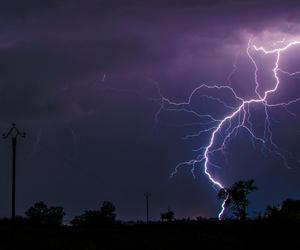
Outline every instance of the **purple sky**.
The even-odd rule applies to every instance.
[[[152,100],[159,97],[154,82],[158,83],[163,95],[175,101],[184,101],[195,87],[201,84],[228,84],[228,75],[232,72],[235,59],[238,67],[231,79],[232,85],[241,96],[248,99],[253,93],[253,66],[245,53],[250,36],[260,45],[267,45],[276,39],[300,37],[300,4],[295,1],[178,1],[138,1],[116,0],[66,1],[62,0],[48,1],[29,0],[0,3],[0,129],[5,133],[13,121],[29,135],[19,144],[17,174],[17,210],[20,215],[35,201],[43,200],[52,205],[64,205],[69,218],[80,213],[85,209],[97,209],[104,200],[111,200],[116,204],[118,219],[145,219],[145,207],[144,192],[151,192],[151,218],[158,219],[160,214],[170,206],[178,217],[216,216],[220,205],[215,193],[201,167],[197,168],[196,180],[190,173],[190,168],[182,168],[174,178],[168,177],[178,163],[195,157],[192,149],[203,146],[207,138],[182,140],[183,136],[194,128],[168,126],[168,122],[180,124],[188,122],[184,116],[174,116],[164,112],[159,117],[159,122],[155,123],[155,115],[160,105]],[[252,211],[263,211],[267,204],[277,204],[287,197],[299,198],[300,167],[292,160],[292,170],[287,170],[279,159],[258,148],[254,149],[249,138],[241,133],[231,143],[227,150],[227,162],[221,170],[215,173],[228,185],[239,179],[254,178],[260,190],[252,196]],[[300,152],[298,144],[300,121],[281,110],[275,110],[272,114],[272,127],[274,131],[274,140],[285,150],[300,158]],[[3,140],[0,145],[0,216],[8,216],[10,207],[10,143]],[[299,78],[284,77],[285,85],[274,99],[284,100],[299,92]],[[285,69],[292,71],[300,69],[299,48],[292,50],[281,58]],[[199,100],[194,103],[201,108],[222,116],[224,110]],[[260,76],[268,85],[268,60],[261,63],[265,70]],[[254,113],[258,129],[264,121],[260,117],[260,111],[258,107]],[[293,105],[292,111],[300,115],[300,105]]]

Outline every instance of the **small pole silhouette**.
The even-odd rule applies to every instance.
[[[146,219],[148,225],[149,219],[149,197],[152,195],[148,192],[147,191],[144,195],[146,199]]]
[[[12,197],[11,214],[11,218],[13,222],[15,219],[15,206],[16,186],[16,151],[17,141],[17,137],[20,136],[23,138],[24,138],[26,134],[24,132],[22,133],[17,129],[15,123],[13,123],[11,128],[8,132],[3,134],[3,139],[5,139],[9,137],[9,135],[12,139]]]

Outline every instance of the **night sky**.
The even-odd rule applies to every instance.
[[[19,138],[17,152],[17,213],[21,214],[36,201],[42,200],[51,205],[64,205],[68,219],[86,210],[99,208],[104,200],[112,200],[116,206],[118,219],[129,220],[145,220],[145,191],[151,192],[150,207],[150,219],[159,219],[160,213],[172,208],[177,218],[188,217],[217,217],[221,202],[216,199],[216,191],[203,172],[203,164],[197,164],[193,178],[190,165],[180,168],[175,176],[170,176],[177,164],[197,157],[197,152],[192,150],[208,145],[210,133],[184,140],[185,135],[199,132],[198,120],[185,112],[169,112],[161,109],[161,96],[176,102],[186,102],[193,89],[202,84],[213,85],[230,85],[241,98],[250,99],[255,94],[254,67],[246,52],[249,39],[259,46],[279,46],[281,41],[300,40],[300,4],[295,1],[191,1],[167,0],[163,1],[95,0],[84,1],[58,0],[41,1],[37,0],[17,1],[12,0],[0,5],[0,132],[7,132],[12,122],[16,122],[19,129],[27,133],[27,138]],[[213,168],[212,174],[226,186],[238,180],[254,179],[259,189],[251,197],[251,215],[263,212],[267,204],[278,204],[287,197],[300,198],[300,150],[298,141],[300,136],[300,103],[295,102],[286,109],[282,107],[270,109],[270,126],[273,132],[273,140],[279,147],[287,163],[275,153],[271,153],[258,142],[252,140],[244,130],[239,131],[229,142],[223,155],[215,155],[215,160],[221,168]],[[0,216],[10,216],[11,145],[9,140],[0,140]],[[235,105],[227,91],[203,91],[193,97],[193,109],[203,113],[209,113],[220,119],[229,114],[227,109],[207,96],[213,96]],[[281,73],[280,78],[281,84],[277,95],[272,96],[271,102],[284,102],[296,98],[300,90],[300,75],[291,76]],[[253,54],[259,65],[260,92],[274,83],[271,72],[275,57]],[[295,46],[281,56],[280,68],[291,73],[300,69],[300,46]],[[265,121],[262,106],[251,106],[253,129],[262,136]]]

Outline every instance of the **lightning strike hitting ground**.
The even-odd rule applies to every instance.
[[[159,116],[163,111],[170,112],[186,112],[194,116],[202,122],[196,123],[207,127],[194,134],[187,135],[185,139],[197,137],[205,133],[209,134],[209,140],[208,144],[195,150],[198,154],[194,159],[184,162],[178,164],[171,176],[177,173],[179,168],[186,165],[191,166],[191,171],[194,176],[195,169],[196,165],[202,164],[205,174],[216,189],[221,189],[225,187],[218,178],[212,174],[211,169],[213,167],[219,168],[218,164],[214,163],[214,156],[218,151],[222,153],[229,141],[242,129],[248,133],[253,140],[261,145],[263,149],[278,156],[286,167],[290,168],[286,157],[279,147],[273,140],[273,136],[271,128],[269,109],[276,107],[282,107],[291,115],[298,117],[298,115],[288,110],[287,106],[300,101],[300,97],[286,102],[276,103],[269,103],[269,97],[277,91],[280,84],[280,80],[278,72],[288,75],[292,77],[300,73],[300,72],[290,72],[280,69],[280,61],[281,55],[291,47],[300,45],[300,40],[292,41],[285,44],[285,39],[274,43],[273,46],[278,46],[277,48],[269,50],[252,44],[252,40],[249,40],[246,52],[249,59],[254,68],[255,97],[251,99],[245,99],[239,96],[231,86],[230,79],[237,69],[236,63],[237,59],[235,60],[234,69],[227,78],[227,85],[211,85],[203,84],[194,89],[189,96],[187,101],[183,102],[175,102],[163,96],[157,84],[157,86],[160,97],[160,107],[155,116],[156,121],[158,121]],[[221,119],[218,119],[210,114],[202,114],[192,108],[190,104],[195,95],[204,90],[212,90],[230,93],[238,104],[234,106],[228,104],[220,98],[208,95],[201,95],[201,97],[208,98],[222,105],[227,109],[231,111]],[[275,58],[274,65],[272,68],[272,72],[274,80],[271,87],[263,91],[260,90],[261,84],[258,79],[258,72],[259,68],[253,53],[263,55],[273,55]],[[256,104],[263,105],[265,118],[263,136],[258,136],[253,129],[253,122],[251,119],[250,106]],[[221,220],[224,215],[226,198],[221,205],[221,210],[218,216]]]

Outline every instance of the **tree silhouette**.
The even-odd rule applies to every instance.
[[[287,199],[282,202],[281,206],[278,207],[274,206],[267,206],[266,212],[265,215],[267,219],[277,220],[281,220],[300,221],[300,200]]]
[[[175,218],[174,212],[169,209],[168,210],[168,211],[164,213],[161,213],[161,221],[163,222],[165,221],[170,222],[174,220]]]
[[[102,205],[100,210],[88,210],[84,212],[85,213],[79,216],[75,216],[73,220],[71,222],[72,225],[77,226],[84,226],[91,227],[95,226],[112,225],[115,223],[115,219],[116,215],[115,210],[116,210],[114,204],[110,201],[104,201]]]
[[[235,216],[240,220],[245,220],[247,217],[247,211],[246,211],[249,204],[249,201],[247,197],[251,192],[257,189],[258,188],[254,185],[254,181],[252,178],[251,180],[245,181],[239,181],[235,183],[231,186],[230,187],[219,190],[218,195],[217,195],[219,199],[225,200],[225,207],[230,207],[230,208]]]
[[[28,220],[32,225],[45,226],[59,226],[62,224],[62,220],[65,214],[63,207],[53,207],[55,206],[48,207],[45,203],[41,201],[36,203],[25,212],[26,215]]]
[[[76,216],[74,218],[70,223],[75,226],[87,226],[91,227],[96,226],[101,224],[101,220],[100,211],[86,210],[82,215]]]
[[[114,204],[110,201],[104,201],[101,208],[100,213],[100,215],[104,223],[111,224],[113,224],[115,221],[116,214],[115,212],[116,210]]]

